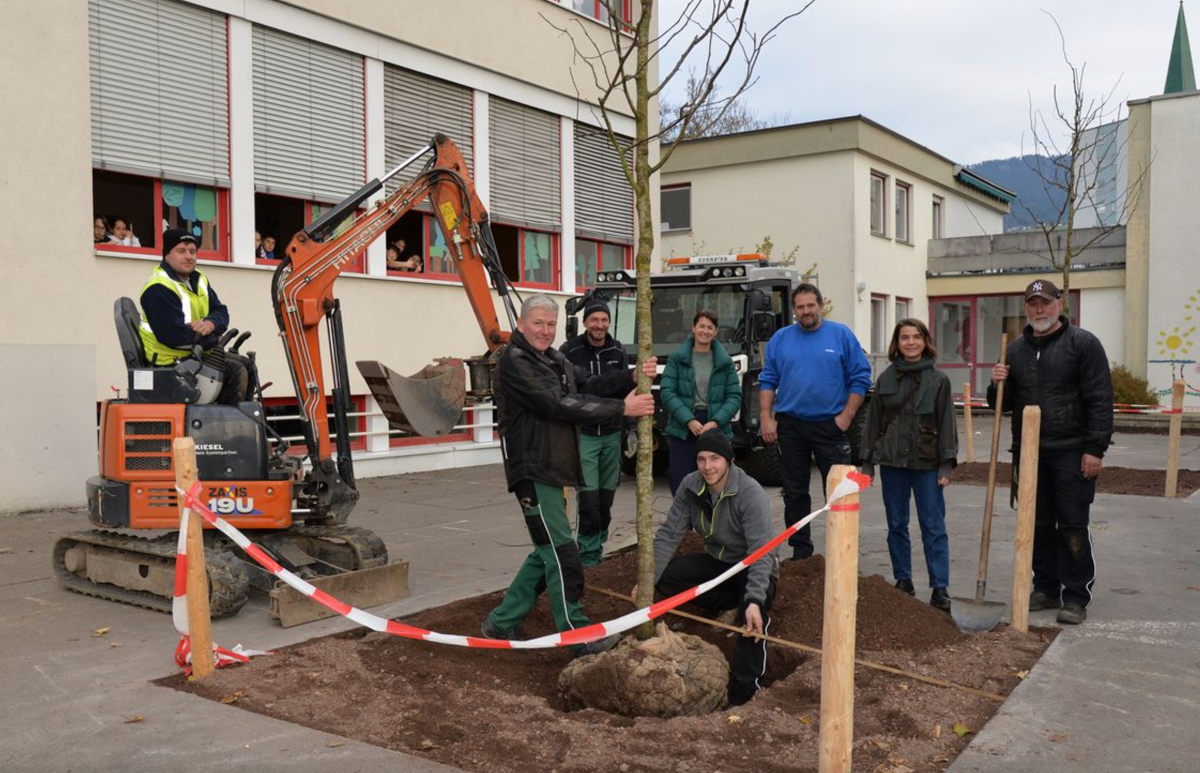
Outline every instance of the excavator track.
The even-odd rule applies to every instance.
[[[54,569],[62,586],[74,592],[170,613],[172,606],[177,534],[148,538],[101,530],[73,532],[59,539],[54,548]],[[205,534],[205,555],[210,594],[210,613],[213,618],[235,614],[248,600],[249,575],[233,549],[217,535]]]
[[[368,529],[340,524],[324,525],[298,525],[283,534],[303,545],[308,553],[338,566],[344,571],[356,571],[385,565],[388,561],[388,553],[384,540]]]

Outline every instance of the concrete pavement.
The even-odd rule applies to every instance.
[[[86,526],[86,514],[77,510],[0,515],[0,680],[6,698],[0,706],[0,767],[7,771],[314,770],[449,770],[410,756],[343,739],[158,687],[149,681],[176,672],[172,654],[177,638],[166,615],[68,593],[58,587],[50,569],[50,550],[56,536]],[[1199,501],[1099,496],[1092,514],[1100,577],[1087,623],[1065,631],[953,766],[952,771],[1119,770],[1171,771],[1190,769],[1195,752],[1194,728],[1200,727],[1200,576]],[[392,617],[505,586],[527,549],[527,537],[498,465],[363,481],[354,523],[378,531],[394,555],[410,560],[410,598],[372,610]],[[952,561],[952,595],[973,596],[983,488],[953,485],[947,492]],[[215,640],[265,650],[349,628],[343,620],[328,620],[284,630],[269,621],[263,600],[255,599],[234,618],[214,622]],[[882,505],[877,490],[863,496],[861,572],[890,577]],[[1013,512],[998,498],[988,597],[1006,602],[1012,571]],[[1164,436],[1119,435],[1107,462],[1146,469],[1161,466],[1167,450]],[[612,540],[614,548],[633,542],[632,485],[626,483],[618,493]],[[1200,438],[1183,438],[1184,467],[1200,468]],[[670,501],[663,481],[658,482],[656,512],[661,519]],[[978,457],[986,457],[990,420],[975,440]],[[1053,624],[1052,611],[1033,615],[1034,624]],[[782,529],[782,502],[773,495],[774,516]],[[929,597],[918,570],[918,597]],[[825,535],[819,522],[814,533],[819,548]],[[103,637],[90,632],[109,626]]]

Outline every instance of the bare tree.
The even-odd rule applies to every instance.
[[[709,100],[698,105],[697,110],[700,115],[686,135],[663,135],[662,141],[682,140],[723,135],[765,128],[774,124],[752,112],[740,98],[727,99],[721,96],[720,88],[715,86]],[[693,70],[688,76],[682,101],[674,102],[663,96],[659,101],[659,111],[663,123],[678,126],[681,111],[688,105],[695,104],[703,85]],[[720,114],[715,120],[710,114]]]
[[[1140,202],[1147,167],[1139,170],[1135,177],[1114,190],[1103,185],[1101,171],[1113,168],[1126,156],[1127,133],[1124,138],[1117,130],[1123,111],[1123,101],[1113,99],[1119,80],[1105,95],[1090,98],[1085,91],[1086,63],[1076,65],[1068,53],[1062,28],[1053,15],[1045,11],[1058,31],[1063,59],[1071,74],[1071,93],[1061,98],[1057,85],[1053,90],[1053,115],[1048,118],[1030,102],[1029,117],[1032,142],[1041,164],[1026,163],[1040,181],[1048,201],[1059,202],[1049,217],[1020,202],[1044,237],[1046,252],[1040,256],[1060,272],[1065,308],[1069,313],[1070,273],[1076,260],[1088,250],[1124,224]],[[1114,214],[1106,221],[1082,234],[1076,223],[1078,212],[1089,208],[1097,212],[1111,209]]]
[[[622,20],[622,0],[602,0],[608,11],[606,34],[597,34],[595,25],[576,20],[555,28],[571,39],[577,71],[590,81],[587,90],[596,94],[597,116],[605,129],[633,192],[637,224],[636,240],[638,361],[652,356],[649,276],[657,229],[652,214],[650,178],[666,164],[682,138],[706,133],[710,127],[722,121],[736,102],[756,81],[755,71],[763,49],[785,22],[801,14],[816,0],[809,0],[756,33],[747,27],[748,0],[685,0],[677,17],[656,24],[655,0],[634,1],[633,18],[627,23]],[[645,606],[653,600],[652,449],[652,417],[644,417],[638,423],[637,479],[638,605]],[[684,101],[664,121],[654,122],[656,103],[665,88],[685,70],[694,80]],[[630,143],[619,138],[614,127],[614,116],[633,116],[636,134]],[[650,380],[639,374],[638,392],[650,391]],[[643,626],[638,633],[643,639],[652,635],[652,626]],[[667,51],[680,51],[674,61],[666,61]],[[651,160],[651,150],[657,145],[658,158]]]

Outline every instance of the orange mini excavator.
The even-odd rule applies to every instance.
[[[485,339],[487,354],[465,361],[445,358],[406,379],[373,360],[356,363],[391,426],[430,436],[446,434],[458,419],[466,401],[490,396],[491,367],[510,333],[500,327],[488,280],[504,303],[510,328],[516,325],[516,313],[488,221],[461,154],[451,139],[439,134],[426,146],[380,179],[373,180],[293,237],[272,280],[273,307],[295,389],[307,457],[288,455],[286,442],[267,425],[260,398],[233,406],[212,404],[212,377],[219,378],[223,368],[211,366],[212,351],[165,368],[147,364],[137,331],[140,320],[136,304],[124,297],[116,303],[117,330],[129,372],[128,398],[103,402],[100,415],[99,474],[87,480],[88,518],[96,528],[62,537],[55,546],[53,562],[60,581],[69,590],[169,612],[174,584],[175,533],[140,536],[137,531],[178,529],[179,517],[172,454],[173,438],[187,436],[195,440],[198,476],[211,509],[250,536],[290,570],[359,607],[381,602],[379,585],[400,584],[394,598],[405,594],[407,563],[389,562],[385,543],[371,531],[346,525],[358,498],[350,450],[350,391],[339,300],[333,296],[333,283],[357,255],[413,207],[428,198]],[[250,584],[272,591],[273,577],[245,560],[233,544],[211,528],[205,535],[212,616],[233,614],[246,602]],[[413,179],[360,215],[355,212],[393,176],[432,154]],[[321,615],[297,612],[295,622],[273,609],[285,626]],[[328,371],[322,359],[322,321],[328,345]],[[328,397],[324,384],[326,371],[334,381]],[[467,391],[465,371],[471,372],[472,390]]]

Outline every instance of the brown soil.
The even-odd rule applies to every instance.
[[[570,652],[467,650],[358,630],[311,640],[217,673],[200,684],[187,684],[180,675],[161,680],[166,685],[326,732],[425,757],[471,771],[733,771],[752,765],[758,771],[816,771],[820,714],[820,658],[814,654],[772,643],[763,688],[747,705],[692,718],[634,720],[595,710],[567,712],[557,690],[557,675],[571,659]],[[958,631],[948,615],[894,589],[882,576],[860,578],[857,618],[857,658],[1007,696],[1042,653],[1056,631],[1036,629],[1026,636],[1007,628],[970,636]],[[854,771],[943,771],[1000,706],[998,701],[956,689],[935,686],[859,665],[855,673]],[[784,562],[770,632],[783,640],[821,646],[824,560],[819,556],[804,562]],[[480,621],[498,601],[499,593],[459,601],[405,618],[405,622],[444,632],[477,635]],[[635,556],[627,551],[588,571],[589,586],[625,592],[634,584]],[[669,615],[671,628],[699,635],[731,655],[737,634]],[[630,611],[629,603],[589,591],[584,606],[593,620],[610,619]],[[553,628],[545,597],[524,624],[526,635],[550,633]]]
[[[1098,493],[1144,496],[1164,496],[1166,471],[1104,466],[1097,481]],[[954,482],[971,485],[987,485],[988,465],[985,461],[958,465],[954,472]],[[1187,497],[1200,487],[1200,471],[1179,469],[1178,474],[1177,498]],[[997,491],[1007,490],[1011,480],[1011,463],[997,462]]]

